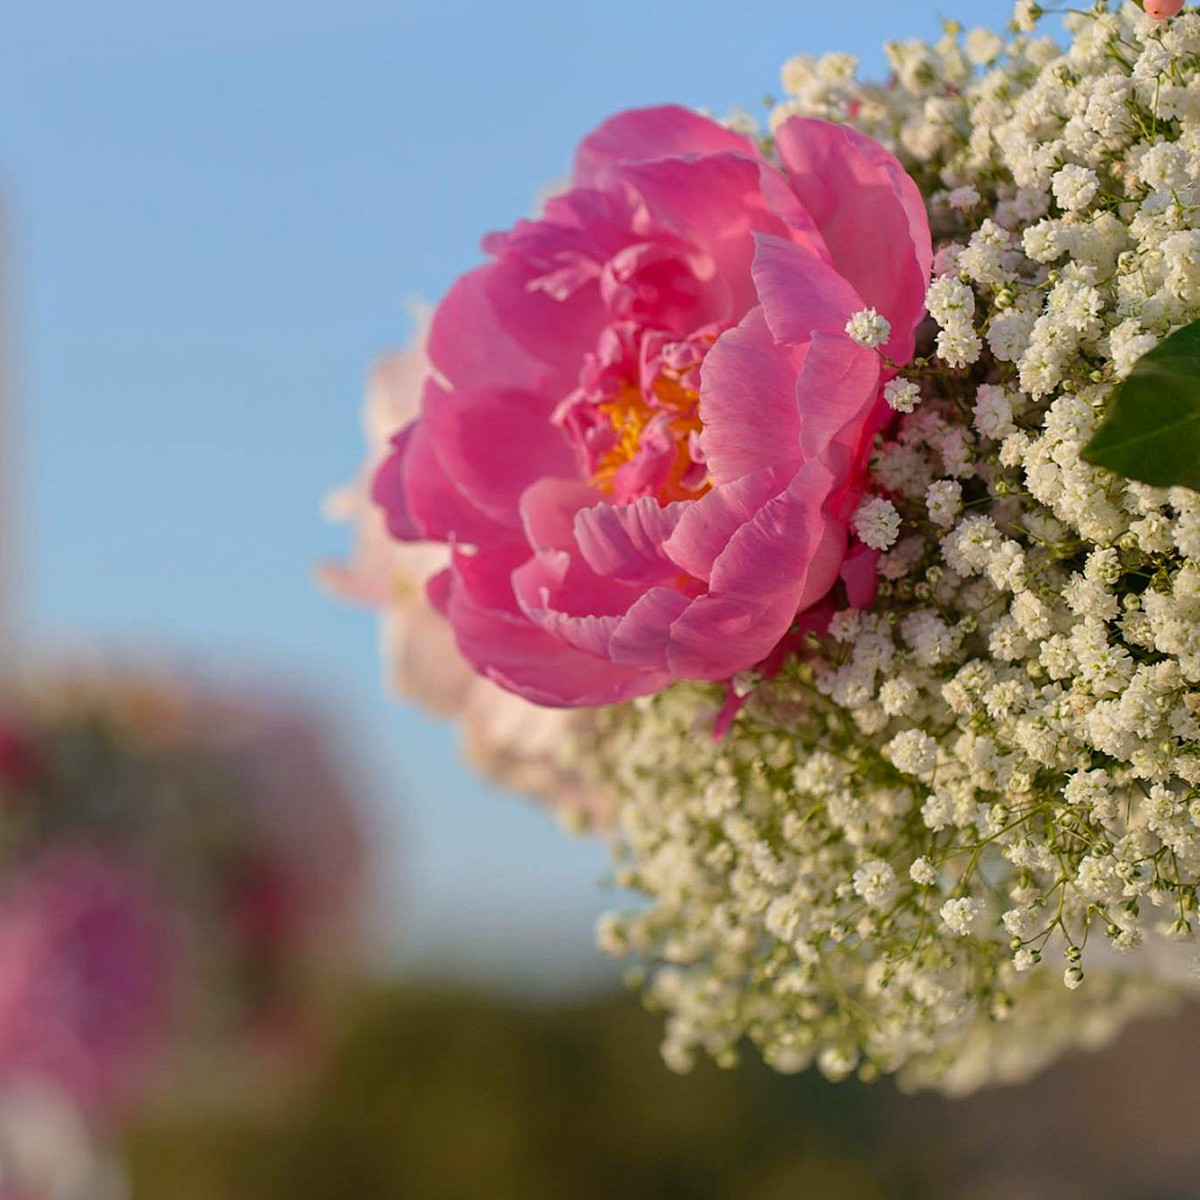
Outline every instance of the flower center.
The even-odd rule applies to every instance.
[[[652,388],[656,403],[652,407],[639,387],[632,383],[624,383],[613,398],[598,405],[598,410],[609,421],[617,439],[601,457],[592,475],[592,484],[609,495],[615,491],[617,471],[637,457],[645,441],[653,440],[662,446],[670,463],[657,493],[663,502],[699,498],[710,489],[711,483],[693,456],[694,438],[702,429],[698,393],[664,370]]]

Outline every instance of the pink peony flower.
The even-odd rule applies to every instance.
[[[791,119],[777,131],[778,166],[768,162],[748,139],[683,108],[663,107],[620,113],[585,139],[578,151],[570,190],[548,201],[541,217],[484,239],[491,261],[456,282],[432,318],[420,417],[397,433],[372,489],[394,539],[448,543],[452,562],[430,582],[429,597],[452,626],[459,651],[480,674],[541,705],[586,706],[622,701],[685,679],[721,680],[763,661],[802,614],[831,593],[850,549],[849,521],[862,490],[872,438],[888,419],[881,392],[890,367],[911,357],[933,256],[925,210],[916,186],[886,149],[849,129],[812,120]],[[877,351],[849,336],[850,317],[876,310],[853,327],[884,331]],[[871,594],[856,570],[853,601]]]

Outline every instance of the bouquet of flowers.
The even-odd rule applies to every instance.
[[[421,338],[419,366],[394,381],[412,418],[376,423],[358,560],[348,571],[406,632],[389,646],[408,689],[474,721],[493,703],[507,709],[497,760],[542,759],[539,789],[608,823],[620,884],[642,899],[600,923],[603,949],[635,959],[649,999],[666,1013],[665,1059],[683,1071],[702,1053],[728,1064],[748,1042],[779,1070],[879,1076],[956,1091],[1026,1075],[1071,1045],[1095,1043],[1187,982],[1200,878],[1200,227],[1200,16],[1177,0],[1095,5],[1044,31],[1041,5],[1019,0],[1007,36],[948,23],[939,42],[890,44],[891,78],[861,82],[850,55],[789,60],[765,130],[744,114],[720,121],[674,106],[619,113],[581,141],[568,187],[533,218],[483,240],[488,261],[453,284]],[[452,638],[456,653],[413,671],[425,637]]]
[[[145,670],[39,670],[6,697],[0,735],[0,1108],[29,1089],[59,1097],[93,1129],[108,1133],[149,1097],[189,1106],[226,1097],[232,1081],[243,1094],[248,1071],[257,1079],[256,1102],[284,1073],[277,1068],[309,1063],[332,972],[353,962],[362,852],[357,823],[341,779],[313,721],[295,708],[242,689],[195,683]],[[4,1169],[4,1127],[0,1120],[0,1176]]]

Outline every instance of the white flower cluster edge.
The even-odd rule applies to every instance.
[[[1129,3],[1066,16],[1067,41],[1038,34],[1039,6],[1021,0],[1008,36],[948,24],[940,42],[889,45],[894,85],[860,83],[850,55],[788,61],[772,125],[794,113],[849,123],[896,151],[928,197],[936,250],[927,351],[886,392],[899,422],[873,459],[871,492],[854,520],[859,538],[882,552],[880,597],[870,611],[846,610],[773,680],[740,680],[747,704],[722,742],[710,738],[717,691],[690,684],[606,713],[563,751],[622,797],[616,828],[617,880],[645,902],[602,919],[598,941],[610,954],[637,957],[648,998],[666,1013],[665,1059],[684,1071],[702,1054],[730,1064],[747,1040],[782,1072],[816,1065],[830,1078],[898,1073],[902,1083],[956,1092],[1026,1077],[1071,1046],[1096,1044],[1170,993],[1149,968],[1165,943],[1189,957],[1200,879],[1200,494],[1127,483],[1080,458],[1116,383],[1171,330],[1200,316],[1200,16],[1194,10],[1160,24]],[[864,345],[882,336],[868,312],[851,322]]]

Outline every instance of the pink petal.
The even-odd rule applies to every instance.
[[[389,533],[401,540],[455,541],[476,544],[506,539],[503,529],[476,508],[455,486],[442,467],[423,423],[419,421],[408,427],[397,438],[393,454],[381,464],[373,480],[371,498],[385,510]]]
[[[419,540],[424,536],[410,513],[404,485],[405,463],[415,429],[415,422],[398,431],[392,440],[392,451],[380,463],[370,482],[370,498],[383,512],[388,533],[394,538],[406,541]]]
[[[432,603],[441,611],[445,610],[453,585],[460,585],[476,604],[489,610],[504,611],[517,616],[521,611],[514,593],[512,582],[514,572],[530,558],[530,549],[522,540],[478,550],[470,554],[457,550],[453,554],[451,571],[435,577],[426,588]]]
[[[575,457],[560,430],[546,419],[544,401],[525,393],[493,391],[472,392],[448,391],[431,379],[425,384],[422,418],[442,465],[459,490],[469,497],[480,510],[508,528],[520,528],[519,498],[528,486],[543,476],[575,476],[577,469]]]
[[[694,601],[675,587],[652,587],[636,601],[612,631],[607,652],[614,662],[665,671],[668,667],[667,657],[673,624]]]
[[[435,611],[443,616],[447,614],[449,602],[455,579],[455,573],[452,568],[448,567],[432,576],[426,581],[425,588],[426,597],[430,605]]]
[[[666,105],[628,110],[608,119],[582,141],[576,153],[573,180],[576,185],[592,186],[606,167],[620,163],[639,162],[671,157],[707,155],[730,151],[754,155],[753,145],[748,139],[703,116],[681,106]]]
[[[842,274],[809,248],[768,234],[759,234],[753,265],[753,278],[771,334],[777,342],[794,345],[808,342],[816,332],[842,333],[850,316],[866,307],[864,301]]]
[[[566,552],[542,550],[513,571],[512,586],[521,611],[534,624],[577,648],[607,658],[609,641],[623,614],[637,596],[637,591],[597,577],[586,565]]]
[[[775,468],[744,476],[732,483],[714,488],[698,500],[685,505],[674,531],[664,543],[664,549],[672,561],[684,571],[700,580],[708,581],[714,563],[738,528],[745,524],[769,500],[787,487],[791,472]]]
[[[878,563],[880,552],[857,542],[847,555],[841,567],[840,576],[845,586],[847,599],[850,606],[859,609],[869,609],[874,603],[878,588]]]
[[[486,235],[481,244],[485,252],[496,256],[516,255],[536,272],[525,287],[545,291],[555,299],[564,300],[597,275],[600,266],[634,238],[630,233],[639,202],[624,192],[609,192],[583,188],[575,188],[547,200],[540,219],[518,221],[511,230]]]
[[[832,442],[852,449],[860,442],[868,414],[880,396],[881,362],[877,354],[860,346],[841,332],[832,334],[817,333],[804,360],[797,384],[800,418],[800,445],[805,459],[810,460],[825,456]],[[840,459],[841,473],[848,472],[848,454]]]
[[[684,501],[661,506],[655,499],[647,497],[626,505],[601,504],[578,510],[574,519],[574,534],[581,553],[595,572],[623,582],[641,583],[674,577],[680,569],[666,554],[663,545],[673,532],[687,506]]]
[[[761,308],[753,308],[738,326],[723,333],[705,359],[701,371],[700,413],[703,424],[700,445],[714,483],[719,486],[766,467],[793,468],[799,466],[801,418],[797,402],[797,373],[790,354],[773,341]]]
[[[580,510],[594,506],[600,497],[595,490],[578,480],[548,478],[537,481],[528,488],[521,498],[520,506],[525,533],[530,545],[536,549],[571,550],[575,548],[575,517]]]
[[[723,680],[761,661],[787,630],[794,616],[794,610],[784,600],[768,605],[737,597],[706,595],[695,600],[673,625],[667,655],[671,670],[680,679]]]
[[[626,185],[644,199],[655,226],[663,227],[705,253],[711,261],[702,280],[713,297],[712,311],[697,318],[692,327],[711,322],[737,320],[756,300],[749,269],[755,253],[754,233],[763,232],[787,238],[790,229],[771,209],[761,190],[762,164],[744,154],[725,153],[697,159],[673,158],[623,165],[612,172],[612,185]]]
[[[750,696],[739,696],[731,682],[727,687],[726,695],[721,707],[715,718],[712,733],[712,740],[717,743],[722,741]]]
[[[479,608],[459,585],[452,589],[448,609],[460,653],[480,674],[535,703],[552,707],[588,707],[617,703],[660,690],[672,681],[666,673],[625,668],[574,649],[520,617]]]
[[[895,361],[906,362],[912,355],[915,329],[924,312],[924,299],[932,264],[932,247],[926,210],[918,188],[894,156],[876,142],[844,126],[793,117],[776,131],[776,143],[790,182],[819,227],[839,272],[855,287],[867,306],[873,306],[892,323],[892,337],[885,350]]]
[[[518,391],[543,396],[549,412],[576,383],[583,356],[596,343],[605,315],[594,286],[582,288],[568,299],[557,299],[534,286],[541,269],[515,256],[507,256],[461,276],[437,308],[430,328],[427,349],[430,361],[438,373],[456,389]]]
[[[763,661],[788,631],[798,613],[821,601],[836,581],[846,551],[846,525],[830,519],[822,504],[837,482],[821,462],[804,465],[786,491],[769,500],[731,536],[712,568],[709,594],[696,600],[672,626],[668,660],[673,670],[683,678],[722,679]]]
[[[766,602],[780,594],[792,595],[792,614],[819,599],[832,587],[846,550],[846,528],[831,521],[823,506],[839,481],[821,461],[806,462],[783,492],[766,502],[748,521],[735,531],[713,565],[709,583],[713,595],[742,597]]]
[[[637,599],[642,585],[634,586],[598,575],[580,552],[575,539],[575,519],[582,506],[595,504],[596,494],[579,483],[546,479],[532,486],[521,499],[527,537],[536,553],[512,573],[512,584],[518,604],[530,621],[577,648],[606,657],[609,640],[620,618]]]

